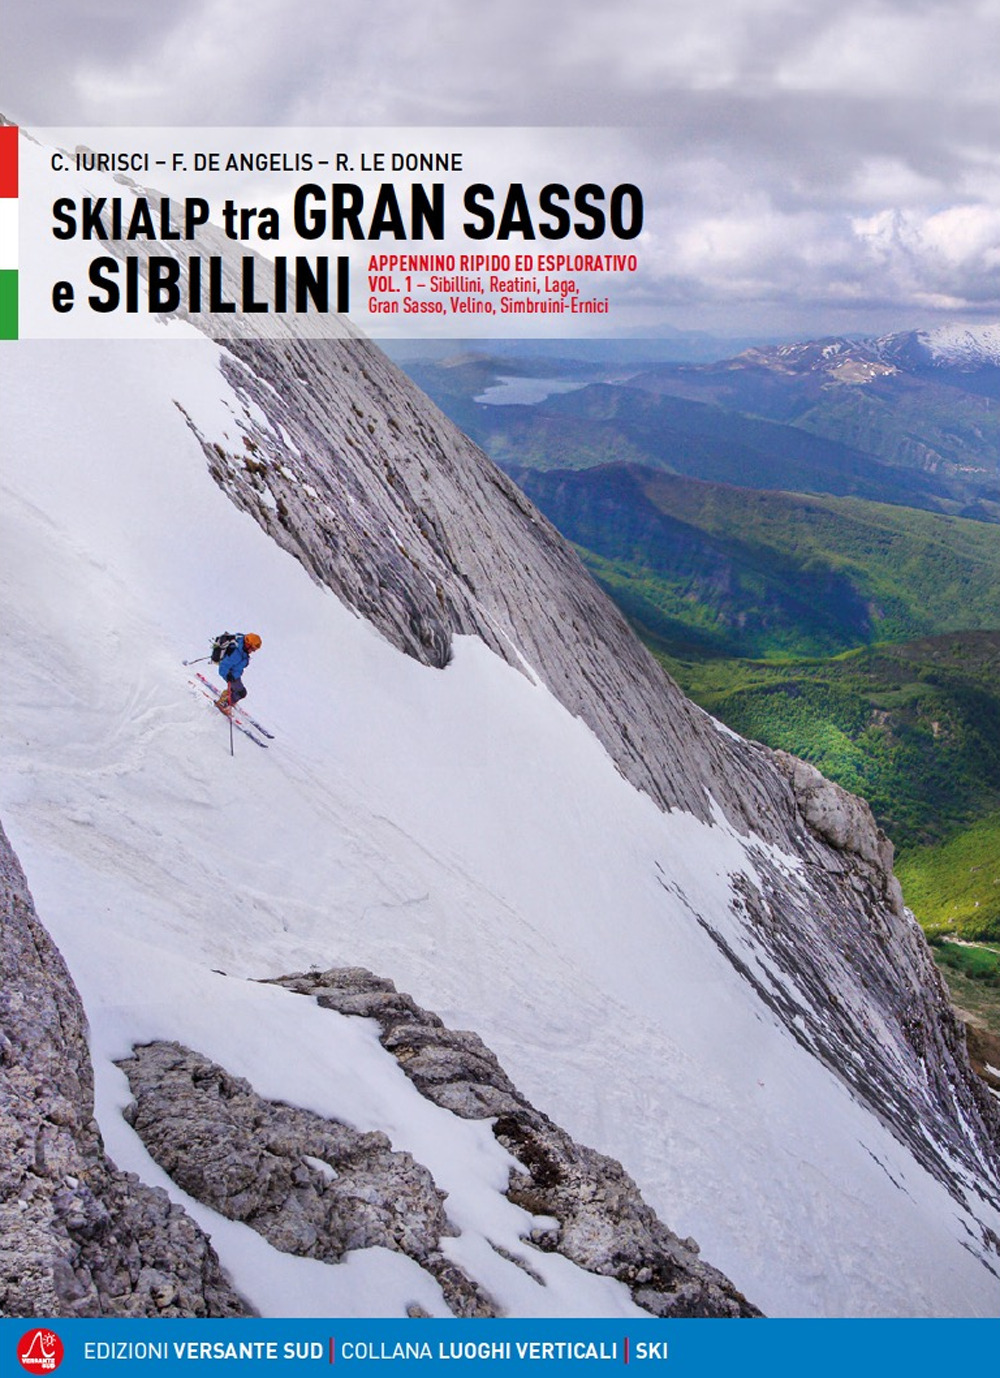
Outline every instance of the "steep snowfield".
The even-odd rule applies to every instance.
[[[447,1248],[515,1314],[636,1314],[624,1288],[532,1251],[544,1288],[491,1249],[488,1240],[521,1254],[530,1218],[501,1195],[510,1161],[482,1122],[460,1121],[420,1098],[371,1029],[252,979],[316,966],[362,965],[390,978],[455,1027],[475,1028],[527,1096],[582,1141],[620,1158],[663,1219],[771,1315],[995,1315],[1000,1288],[971,1247],[981,1228],[772,1016],[696,922],[692,907],[727,932],[731,872],[754,873],[742,840],[725,825],[663,812],[620,777],[594,736],[547,692],[469,637],[445,671],[429,669],[397,651],[314,582],[215,486],[176,399],[204,433],[232,445],[237,400],[219,371],[217,347],[199,339],[142,343],[19,344],[5,352],[2,494],[2,778],[0,810],[29,877],[41,917],[66,956],[91,1019],[99,1120],[113,1159],[181,1199],[120,1115],[129,1088],[114,1063],[140,1041],[175,1038],[250,1080],[258,1092],[386,1133],[432,1170],[462,1235]],[[240,1289],[267,1314],[400,1314],[412,1300],[441,1315],[437,1284],[405,1258],[373,1250],[336,1268],[280,1255],[250,1232],[187,1200]],[[258,630],[265,644],[247,674],[251,708],[277,735],[267,752],[239,737],[231,759],[226,724],[192,687],[181,663],[224,626]]]

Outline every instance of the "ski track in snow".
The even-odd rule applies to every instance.
[[[483,1122],[460,1121],[421,1098],[364,1022],[252,980],[314,966],[361,965],[390,978],[452,1026],[476,1029],[527,1097],[582,1141],[621,1159],[661,1217],[770,1315],[995,1314],[997,1285],[970,1251],[954,1201],[766,1011],[691,916],[684,899],[749,956],[730,906],[730,874],[754,872],[745,844],[723,825],[662,812],[620,777],[591,733],[540,687],[471,639],[458,639],[453,665],[435,672],[400,654],[310,577],[217,489],[175,399],[206,435],[234,447],[243,405],[218,372],[218,347],[201,340],[136,344],[18,344],[3,401],[2,812],[45,923],[68,959],[91,1021],[99,1120],[114,1161],[171,1191],[208,1230],[237,1286],[269,1314],[401,1314],[412,1300],[442,1315],[438,1285],[407,1259],[372,1249],[336,1267],[280,1255],[251,1232],[186,1199],[154,1164],[121,1115],[129,1088],[113,1062],[138,1042],[175,1038],[248,1079],[259,1093],[384,1132],[433,1171],[464,1234],[446,1245],[516,1315],[637,1315],[625,1289],[518,1242],[531,1220],[502,1196],[510,1160]],[[265,643],[247,673],[251,709],[278,737],[268,753],[238,740],[230,760],[227,725],[191,687],[181,663],[224,626],[259,630]],[[544,1288],[490,1248],[489,1241],[528,1256]]]

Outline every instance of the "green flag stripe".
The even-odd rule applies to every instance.
[[[14,340],[18,338],[18,272],[14,270],[0,270],[0,340]]]

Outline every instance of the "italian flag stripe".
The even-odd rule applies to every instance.
[[[17,126],[0,126],[0,198],[16,198],[18,194],[18,130]]]
[[[0,340],[16,340],[18,336],[18,270],[0,270]]]
[[[18,127],[6,125],[0,127],[0,340],[18,339]]]

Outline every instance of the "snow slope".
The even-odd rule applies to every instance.
[[[489,1239],[523,1255],[527,1216],[501,1197],[509,1160],[483,1123],[459,1121],[419,1098],[369,1027],[252,980],[312,966],[363,965],[391,978],[453,1026],[476,1028],[526,1095],[579,1139],[621,1159],[658,1213],[770,1315],[995,1315],[999,1285],[968,1241],[1000,1221],[982,1204],[975,1219],[778,1023],[694,919],[692,910],[731,925],[729,874],[754,872],[745,842],[723,822],[664,812],[620,777],[594,736],[546,691],[469,637],[443,672],[404,656],[315,583],[216,487],[176,399],[204,433],[232,443],[237,403],[210,342],[167,338],[161,343],[21,343],[5,356],[2,552],[2,813],[46,924],[66,956],[91,1019],[100,1123],[113,1159],[179,1197],[119,1114],[129,1090],[114,1062],[140,1041],[175,1038],[248,1079],[260,1093],[383,1131],[431,1169],[463,1234],[448,1247],[515,1314],[635,1314],[625,1289],[544,1254],[544,1289],[490,1248]],[[400,1314],[414,1300],[440,1315],[436,1284],[406,1259],[373,1251],[336,1268],[281,1256],[246,1230],[189,1201],[239,1288],[268,1313]],[[223,625],[259,630],[265,643],[247,675],[252,708],[278,735],[268,752],[238,738],[230,759],[227,730],[179,665]]]

